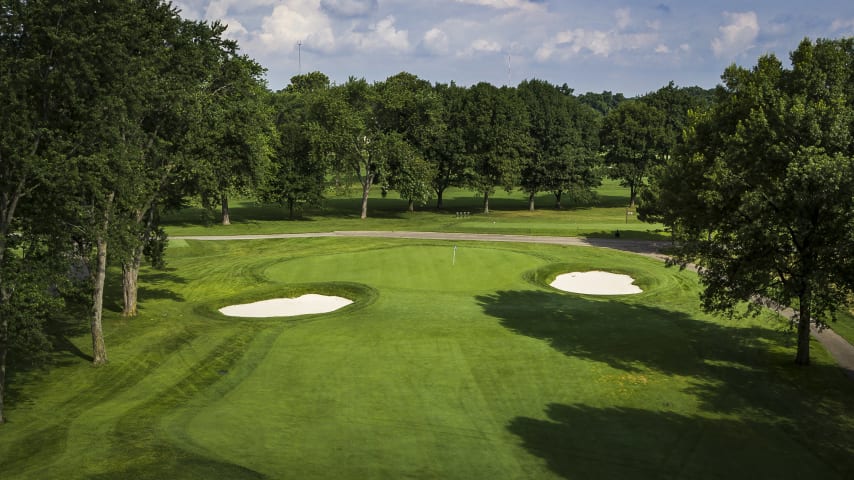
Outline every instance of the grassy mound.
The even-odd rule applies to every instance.
[[[17,375],[9,424],[0,428],[0,468],[3,478],[602,478],[850,478],[854,473],[854,388],[816,343],[811,368],[794,367],[794,336],[772,317],[738,321],[707,316],[697,311],[697,276],[639,256],[592,248],[462,242],[454,243],[372,239],[317,238],[244,242],[188,242],[170,250],[170,271],[142,273],[141,317],[123,321],[115,307],[106,320],[110,365],[93,370],[85,359],[88,337],[70,334],[67,347],[56,354],[63,364],[44,373]],[[215,313],[226,302],[260,299],[289,288],[294,294],[318,289],[358,296],[356,306],[331,314],[284,319],[234,319]],[[544,285],[560,271],[598,269],[631,274],[645,293],[606,300],[559,292]]]

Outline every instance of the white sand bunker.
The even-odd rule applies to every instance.
[[[574,272],[558,275],[550,285],[557,289],[569,292],[596,295],[612,295],[635,294],[642,293],[642,290],[637,286],[633,284],[634,280],[631,276],[600,271],[591,271],[587,272]]]
[[[309,314],[315,314],[332,312],[353,303],[353,301],[342,297],[313,294],[308,294],[295,298],[280,298],[224,307],[219,310],[222,314],[229,316],[257,318],[272,317],[295,316]]]

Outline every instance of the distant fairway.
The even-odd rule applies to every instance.
[[[628,189],[619,186],[616,181],[607,180],[597,190],[597,197],[580,203],[565,199],[563,209],[555,210],[553,194],[542,194],[537,197],[537,211],[529,212],[525,193],[497,191],[490,199],[490,215],[482,214],[482,197],[466,189],[451,188],[446,191],[443,210],[436,210],[433,201],[418,206],[415,212],[407,212],[407,202],[393,193],[383,198],[378,188],[372,191],[368,209],[368,219],[359,219],[360,199],[357,189],[338,195],[331,194],[322,203],[322,207],[306,207],[297,221],[289,221],[286,209],[278,205],[262,205],[251,199],[231,199],[231,225],[225,227],[214,221],[212,225],[202,226],[200,220],[207,216],[201,208],[187,208],[163,217],[170,235],[207,235],[318,232],[341,230],[385,230],[520,234],[598,237],[613,237],[618,230],[623,238],[668,239],[663,225],[639,222],[632,209],[628,209]]]
[[[141,318],[123,321],[112,311],[106,324],[111,365],[94,370],[69,347],[59,354],[66,364],[40,376],[18,377],[10,424],[0,428],[0,477],[10,478],[428,478],[474,479],[533,478],[849,478],[854,477],[854,385],[841,374],[818,344],[814,344],[814,367],[794,368],[794,338],[776,319],[731,320],[708,317],[697,310],[697,276],[639,256],[589,247],[351,238],[316,238],[233,242],[186,241],[170,249],[169,272],[144,271]],[[344,288],[356,304],[330,314],[279,319],[238,319],[215,313],[222,306],[314,290],[329,294]],[[592,269],[631,274],[644,293],[619,297],[597,297],[562,293],[546,285],[558,273]],[[86,335],[76,335],[70,343],[88,352]]]

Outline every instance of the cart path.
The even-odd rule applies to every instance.
[[[331,237],[398,238],[405,239],[475,241],[532,243],[607,248],[639,254],[664,261],[668,257],[661,253],[661,249],[669,245],[669,242],[661,241],[631,240],[600,238],[588,238],[549,236],[491,234],[396,231],[334,231],[329,232],[241,235],[182,236],[170,237],[175,240],[225,241]],[[854,381],[854,347],[843,338],[829,329],[819,330],[813,325],[812,334],[827,350],[847,376]],[[794,313],[790,308],[780,313],[791,319]]]
[[[533,243],[579,246],[592,246],[609,248],[643,254],[654,255],[661,258],[666,258],[658,254],[659,250],[669,244],[669,242],[657,241],[585,238],[554,236],[517,235],[460,233],[394,231],[336,231],[330,232],[269,234],[190,236],[169,237],[176,240],[216,240],[221,241],[240,240],[304,238],[329,237],[360,237],[440,240],[479,241]]]

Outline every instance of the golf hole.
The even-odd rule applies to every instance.
[[[280,317],[297,316],[301,315],[327,313],[335,311],[353,303],[353,301],[343,297],[314,294],[306,294],[295,298],[277,298],[245,304],[234,305],[221,308],[219,312],[227,316],[255,318]]]
[[[567,292],[594,295],[625,295],[642,293],[642,290],[637,286],[633,284],[634,280],[631,276],[623,274],[618,274],[600,271],[589,271],[587,272],[574,272],[558,275],[550,285],[554,288]]]

